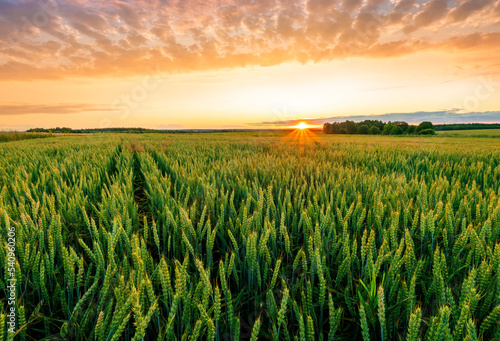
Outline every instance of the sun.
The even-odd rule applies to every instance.
[[[307,129],[311,127],[310,125],[303,121],[301,122],[299,122],[296,126],[295,124],[294,128],[304,130],[302,129]]]

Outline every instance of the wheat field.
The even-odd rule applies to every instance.
[[[448,139],[437,137],[388,137],[338,136],[298,133],[250,133],[72,136],[10,142],[0,145],[0,289],[5,295],[2,301],[0,341],[7,340],[354,340],[500,340],[500,141],[493,139]],[[8,275],[15,275],[16,321],[14,334],[9,331]],[[10,263],[7,236],[15,229],[15,263]]]

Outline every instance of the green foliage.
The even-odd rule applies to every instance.
[[[500,129],[500,124],[496,123],[464,123],[460,124],[438,124],[434,125],[434,129],[437,131],[442,131],[463,130],[481,130],[496,129]]]
[[[428,121],[424,121],[417,126],[416,131],[418,133],[419,133],[424,130],[434,130],[434,127],[432,123]]]
[[[397,126],[401,128],[403,132],[407,132],[408,128],[410,127],[408,123],[403,121],[399,122],[394,122]]]
[[[373,129],[372,128],[377,128],[379,132],[383,129],[385,125],[382,121],[374,120],[367,120],[360,122],[356,122],[348,120],[344,122],[325,123],[323,127],[323,132],[327,134],[379,134],[374,132],[378,131]],[[372,133],[368,132],[371,128],[372,130]]]
[[[416,126],[411,125],[407,128],[406,132],[407,134],[411,134],[415,133],[416,127]]]
[[[369,126],[365,124],[362,124],[358,126],[357,131],[358,134],[362,134],[364,135],[368,134]]]
[[[390,135],[402,135],[404,131],[403,130],[400,126],[396,125],[393,125],[390,131]]]
[[[389,123],[385,125],[382,131],[382,134],[385,135],[391,135],[393,131],[393,130],[399,128],[394,124],[389,122]]]
[[[377,127],[376,126],[372,126],[367,130],[368,134],[373,135],[377,135],[381,134],[381,130]]]
[[[432,129],[423,129],[418,132],[418,135],[434,135],[435,133],[436,132]]]
[[[384,123],[382,121],[366,120],[358,123],[348,120],[344,122],[325,123],[323,127],[323,132],[327,134],[360,134],[364,135],[368,134],[373,135],[377,135],[381,134],[386,135],[395,135],[412,134],[420,132],[423,129],[432,129],[432,122],[424,122],[417,127],[401,121]],[[427,130],[424,134],[431,134]]]

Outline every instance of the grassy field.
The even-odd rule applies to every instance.
[[[230,133],[208,134],[64,136],[40,141],[21,141],[0,145],[0,232],[6,237],[0,245],[0,290],[6,294],[2,301],[0,339],[33,340],[258,340],[500,340],[500,139],[420,137],[337,136],[298,131],[289,133]],[[7,330],[11,306],[16,308],[15,335]],[[12,292],[7,285],[10,278],[16,278],[13,305],[9,305]]]
[[[500,137],[500,129],[481,129],[479,130],[466,130],[444,131],[438,131],[435,133],[439,136],[462,137]]]

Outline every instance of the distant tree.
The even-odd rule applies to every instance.
[[[42,128],[30,128],[32,129],[28,129],[27,132],[36,132],[38,133],[43,132],[47,132],[47,130]]]
[[[434,135],[435,133],[434,129],[424,129],[420,131],[417,133],[420,135]]]
[[[376,121],[372,121],[372,124],[376,126],[381,130],[379,131],[382,131],[385,125],[385,123],[379,120],[374,120]]]
[[[393,127],[395,127],[395,125],[394,124],[389,122],[389,123],[385,125],[382,131],[382,134],[385,135],[390,135]]]
[[[431,122],[422,122],[419,126],[410,125],[406,122],[401,121],[385,123],[379,120],[365,120],[361,122],[356,122],[349,120],[342,122],[325,123],[323,126],[323,132],[327,134],[368,134],[375,135],[379,134],[388,135],[417,134],[423,130],[429,129],[434,130],[433,126]],[[429,135],[429,132],[424,133]]]
[[[390,131],[390,135],[402,135],[403,133],[403,129],[398,125],[393,125],[393,126]]]
[[[434,130],[433,124],[431,122],[425,121],[421,123],[420,123],[416,129],[417,134],[418,133],[423,130],[430,129]]]
[[[347,134],[356,134],[357,130],[357,126],[355,122],[354,121],[346,120],[344,125]]]
[[[331,132],[330,133],[330,128],[331,124],[329,123],[325,123],[323,126],[323,132],[326,134],[330,134]]]
[[[361,123],[361,124],[365,124],[369,126],[369,127],[374,126],[375,126],[380,130],[382,131],[385,125],[385,123],[379,120],[366,120],[362,122]]]
[[[381,130],[376,126],[371,126],[368,130],[368,134],[373,135],[377,135],[381,134]]]
[[[336,122],[332,123],[325,123],[324,127],[323,128],[325,133],[330,134],[338,134],[339,132],[340,127],[340,123]]]
[[[404,132],[406,132],[409,127],[409,124],[407,122],[401,121],[399,122],[395,122],[396,125],[400,127],[403,131]]]
[[[364,135],[368,134],[369,126],[365,124],[362,124],[358,126],[357,131],[358,134],[362,134]]]

